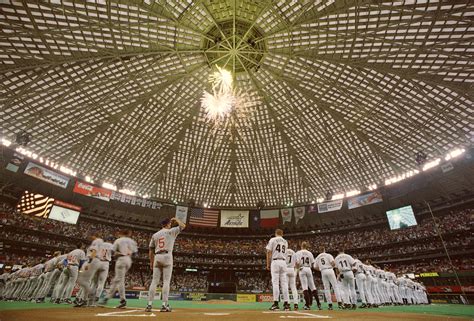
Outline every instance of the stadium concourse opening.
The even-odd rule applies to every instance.
[[[146,0],[140,1],[2,0],[0,10],[0,321],[154,319],[173,320],[247,320],[274,321],[284,319],[387,320],[464,320],[474,318],[474,71],[473,67],[474,7],[473,0],[259,0]]]

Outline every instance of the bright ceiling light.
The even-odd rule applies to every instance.
[[[339,193],[341,194],[336,194],[332,196],[332,200],[336,200],[343,199],[344,197],[344,193]]]
[[[113,190],[116,190],[116,186],[112,184],[105,182],[102,185],[102,187]]]
[[[346,197],[354,196],[360,194],[360,190],[352,190],[346,193]]]
[[[460,155],[464,153],[465,151],[466,150],[462,148],[458,148],[453,150],[446,155],[445,160],[447,161]]]
[[[121,192],[121,193],[133,196],[137,195],[136,194],[136,192],[128,189],[120,189],[119,192]]]
[[[12,142],[9,140],[5,138],[2,138],[1,141],[2,144],[7,147],[10,146]]]
[[[438,158],[434,160],[426,163],[423,167],[423,171],[425,171],[434,167],[438,166],[440,162],[440,160],[442,159]]]
[[[93,180],[90,176],[86,175],[85,177],[85,181],[91,183],[93,183]]]

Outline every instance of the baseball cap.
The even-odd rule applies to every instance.
[[[161,224],[162,228],[163,227],[169,224],[171,220],[168,218],[166,218],[162,220],[160,224]]]

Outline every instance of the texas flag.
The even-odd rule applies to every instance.
[[[260,226],[263,227],[274,227],[278,226],[279,222],[279,211],[280,210],[277,209],[273,210],[261,210],[260,213]]]

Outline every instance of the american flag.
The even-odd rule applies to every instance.
[[[36,194],[26,191],[25,191],[17,206],[17,210],[25,214],[34,216],[47,218],[54,203],[55,199],[40,194]]]
[[[189,220],[189,224],[193,226],[194,226],[217,227],[219,212],[219,210],[212,209],[192,208]]]

